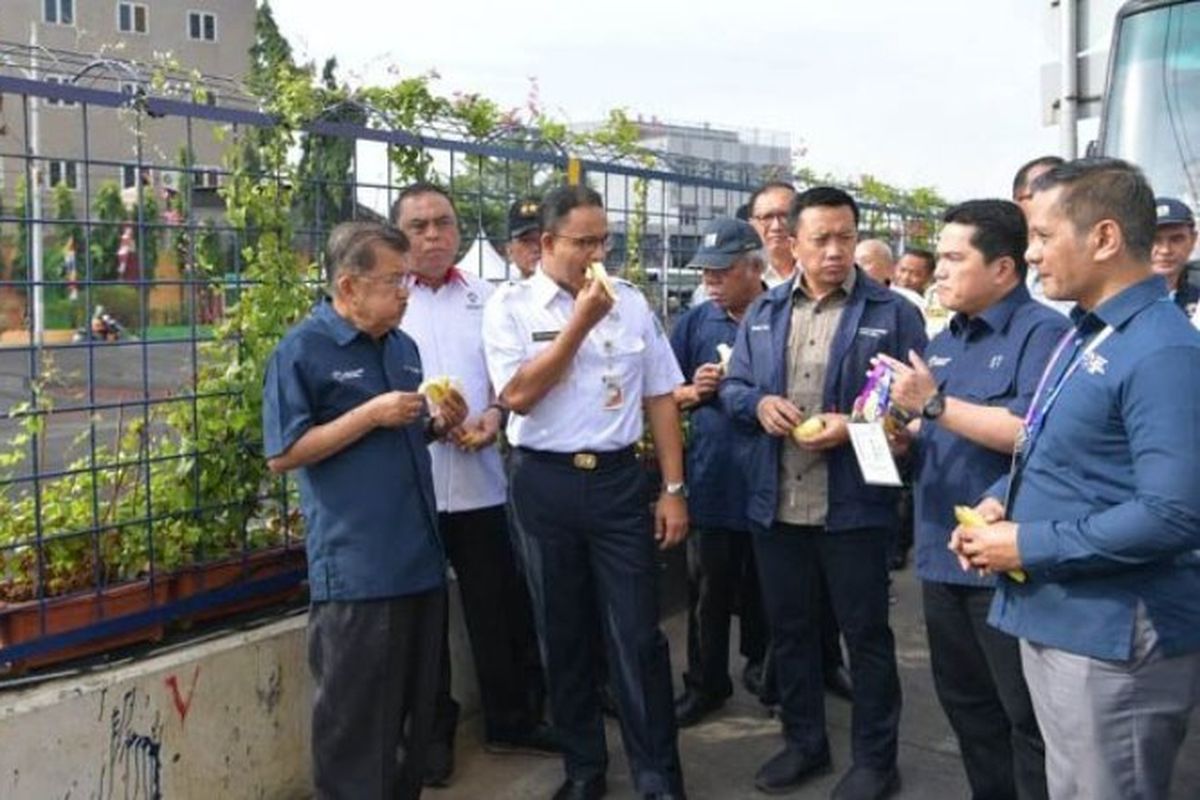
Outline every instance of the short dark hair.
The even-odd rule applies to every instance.
[[[924,262],[931,276],[936,269],[936,255],[929,250],[921,248],[911,247],[907,247],[902,251],[902,256],[907,255],[915,256]]]
[[[459,218],[457,207],[452,197],[446,189],[434,183],[426,181],[418,181],[402,188],[391,207],[389,219],[394,225],[398,225],[402,203],[409,198],[431,193],[440,195],[448,201],[454,213],[456,222]]]
[[[973,230],[969,241],[971,246],[980,252],[987,263],[1006,256],[1012,258],[1018,275],[1023,279],[1028,271],[1024,253],[1028,247],[1028,227],[1020,207],[1011,201],[996,199],[968,200],[950,208],[943,215],[943,223],[971,226]]]
[[[542,232],[557,233],[568,214],[577,207],[589,207],[604,208],[602,199],[598,192],[584,184],[559,186],[549,191],[542,202],[540,210]]]
[[[760,197],[770,191],[777,190],[783,190],[788,192],[794,197],[797,191],[794,185],[788,182],[776,180],[765,183],[754,190],[746,204],[747,214],[747,221],[753,216],[755,204]]]
[[[1035,179],[1032,188],[1035,193],[1060,187],[1064,190],[1059,201],[1062,212],[1072,223],[1079,234],[1085,233],[1102,220],[1112,219],[1120,226],[1128,253],[1141,262],[1149,260],[1157,228],[1155,198],[1151,186],[1139,168],[1121,159],[1096,157],[1080,159],[1057,166]]]
[[[840,188],[829,186],[817,186],[806,190],[796,195],[792,201],[789,214],[789,227],[794,231],[797,226],[801,213],[806,209],[813,207],[828,207],[832,208],[847,207],[851,208],[856,228],[860,217],[858,205],[850,194]]]
[[[360,275],[374,270],[376,259],[375,254],[376,246],[381,246],[399,254],[406,254],[409,249],[409,241],[403,232],[393,226],[375,222],[355,221],[342,223],[334,227],[328,237],[325,250],[328,279],[331,285],[341,273]]]
[[[1035,169],[1041,167],[1053,168],[1066,163],[1064,159],[1055,155],[1043,155],[1026,162],[1017,171],[1013,179],[1011,196],[1014,200],[1021,194],[1021,190],[1027,186],[1029,173]]]

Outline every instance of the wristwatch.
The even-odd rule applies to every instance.
[[[668,482],[663,484],[663,492],[668,495],[682,497],[686,497],[687,493],[686,483],[682,482]]]
[[[921,410],[921,416],[927,420],[936,420],[945,412],[946,397],[942,391],[938,390],[925,404]]]

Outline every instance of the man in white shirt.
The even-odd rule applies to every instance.
[[[677,748],[668,644],[659,627],[657,549],[677,545],[686,535],[688,523],[680,426],[672,390],[684,380],[664,332],[640,291],[629,282],[596,278],[591,266],[603,260],[610,241],[601,196],[586,186],[563,186],[550,191],[542,202],[542,263],[531,278],[501,287],[486,305],[483,333],[489,372],[503,404],[511,411],[506,433],[513,447],[511,496],[543,649],[551,705],[564,756],[566,777],[554,800],[595,800],[605,795],[607,760],[597,669],[603,648],[615,688],[622,735],[636,791],[646,798],[683,798],[684,788]],[[651,429],[663,482],[651,521],[645,471],[635,455],[645,419]]]
[[[552,731],[540,720],[540,670],[527,590],[520,579],[506,521],[507,482],[496,440],[505,413],[495,401],[484,360],[482,329],[484,304],[493,290],[487,281],[454,266],[460,243],[457,214],[449,196],[434,184],[415,184],[402,191],[391,209],[393,222],[410,239],[410,269],[414,279],[402,329],[417,342],[426,377],[450,376],[460,387],[469,409],[468,419],[443,442],[430,444],[440,532],[456,575],[479,683],[484,720],[485,748],[492,752],[556,752]],[[430,785],[445,784],[453,767],[452,748],[455,714],[447,673],[440,703],[441,734],[428,762],[427,778]]]

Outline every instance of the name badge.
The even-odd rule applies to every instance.
[[[552,341],[557,337],[560,331],[555,330],[553,331],[534,331],[532,334],[532,341],[536,343]]]
[[[869,422],[865,423],[849,423],[848,428],[852,446],[865,482],[870,485],[897,487],[902,486],[902,481],[888,445],[887,439],[881,422]]]

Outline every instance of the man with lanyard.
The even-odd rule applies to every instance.
[[[487,304],[483,326],[489,373],[510,416],[506,432],[513,447],[510,497],[525,553],[525,565],[540,635],[554,721],[563,745],[566,777],[554,800],[594,800],[606,792],[607,751],[599,698],[598,647],[604,646],[616,691],[622,735],[636,791],[648,798],[682,798],[684,789],[677,748],[668,644],[658,625],[658,567],[655,547],[674,547],[687,535],[687,519],[679,416],[672,393],[683,379],[664,333],[638,288],[626,282],[593,276],[592,265],[604,258],[610,240],[601,197],[587,186],[563,186],[550,191],[542,203],[542,262],[530,279],[501,287]],[[643,418],[649,423],[664,484],[650,519],[644,470],[637,460],[635,444],[643,437]]]
[[[688,641],[688,669],[684,676],[684,691],[675,704],[679,726],[692,726],[723,705],[734,689],[729,676],[729,632],[734,609],[740,605],[740,648],[749,663],[761,663],[766,647],[766,632],[750,535],[745,517],[746,494],[745,475],[737,456],[746,434],[736,431],[716,395],[727,365],[720,350],[733,344],[739,322],[751,301],[763,291],[762,242],[754,228],[744,221],[725,217],[709,222],[689,268],[703,270],[703,284],[711,301],[690,309],[675,322],[670,342],[683,372],[692,378],[673,392],[680,409],[690,411],[686,472],[690,489],[688,504],[692,531],[687,544],[689,576]]]
[[[1164,280],[1150,271],[1150,256],[1156,225],[1154,196],[1139,169],[1116,159],[1085,159],[1054,168],[1033,183],[1028,260],[1040,268],[1048,298],[1074,299],[1073,326],[1050,359],[1025,418],[1025,435],[1010,477],[996,483],[976,510],[991,524],[956,528],[951,544],[967,566],[1001,575],[989,622],[1021,640],[1023,667],[1045,742],[1047,779],[1051,798],[1167,798],[1174,761],[1200,690],[1200,467],[1194,436],[1200,429],[1200,336],[1167,300]]]
[[[1172,300],[1190,320],[1195,315],[1200,297],[1200,288],[1189,283],[1187,271],[1188,261],[1197,241],[1197,233],[1194,215],[1188,206],[1175,198],[1161,197],[1155,200],[1156,206],[1157,228],[1151,255],[1151,265],[1154,272],[1165,279]]]
[[[506,246],[506,255],[510,264],[516,267],[518,273],[509,275],[509,280],[520,280],[530,277],[535,270],[541,254],[540,241],[539,200],[529,197],[516,200],[511,206],[508,215],[508,242]]]
[[[315,791],[319,797],[416,799],[420,794],[425,755],[433,725],[434,698],[440,675],[445,606],[445,561],[439,536],[426,440],[447,435],[468,413],[461,400],[450,399],[432,416],[417,389],[424,375],[416,343],[396,329],[407,303],[406,238],[393,228],[371,223],[344,223],[331,232],[327,248],[331,300],[323,301],[285,335],[268,360],[263,392],[264,449],[271,472],[295,471],[305,520],[311,606],[308,619],[308,658],[314,681],[311,740]],[[396,760],[402,744],[404,760]]]
[[[830,766],[822,681],[819,588],[825,578],[835,616],[846,639],[853,682],[852,765],[833,792],[837,800],[886,798],[898,790],[897,737],[901,703],[893,634],[888,624],[887,559],[891,533],[897,523],[897,490],[865,484],[849,442],[848,415],[864,386],[872,358],[881,352],[901,357],[926,345],[922,315],[912,304],[866,277],[853,263],[859,207],[846,192],[832,187],[815,187],[795,196],[790,215],[799,270],[793,280],[767,292],[751,305],[738,333],[728,378],[721,384],[720,399],[738,424],[755,433],[746,457],[750,519],[765,608],[770,626],[781,701],[785,748],[760,767],[754,783],[768,794],[790,790]],[[793,430],[814,415],[822,421],[819,434],[797,440]]]
[[[482,337],[483,308],[493,289],[487,281],[453,266],[459,247],[458,219],[451,198],[436,184],[417,183],[402,190],[393,205],[392,219],[411,242],[410,262],[414,279],[402,329],[416,341],[428,376],[448,376],[458,382],[472,414],[448,439],[430,446],[441,535],[456,576],[479,684],[484,723],[484,748],[491,752],[557,753],[551,730],[541,720],[541,676],[528,668],[529,656],[537,647],[527,589],[521,581],[507,529],[506,511],[507,480],[496,440],[504,414],[494,398],[487,373]],[[457,705],[450,696],[449,658],[445,658],[445,681],[439,702],[439,734],[431,748],[427,784],[446,784],[453,769],[453,744]]]
[[[1024,414],[1050,354],[1069,326],[1068,319],[1032,299],[1025,286],[1027,227],[1018,206],[1003,200],[974,200],[953,207],[945,213],[937,248],[936,288],[941,305],[955,313],[946,329],[932,340],[923,357],[913,353],[909,365],[884,357],[895,373],[891,393],[892,405],[921,420],[913,452],[917,573],[922,582],[924,612],[934,684],[940,702],[955,731],[974,798],[1046,798],[1043,744],[1022,672],[1018,640],[986,624],[996,578],[962,571],[947,546],[955,524],[955,505],[971,504],[1008,470]]]

